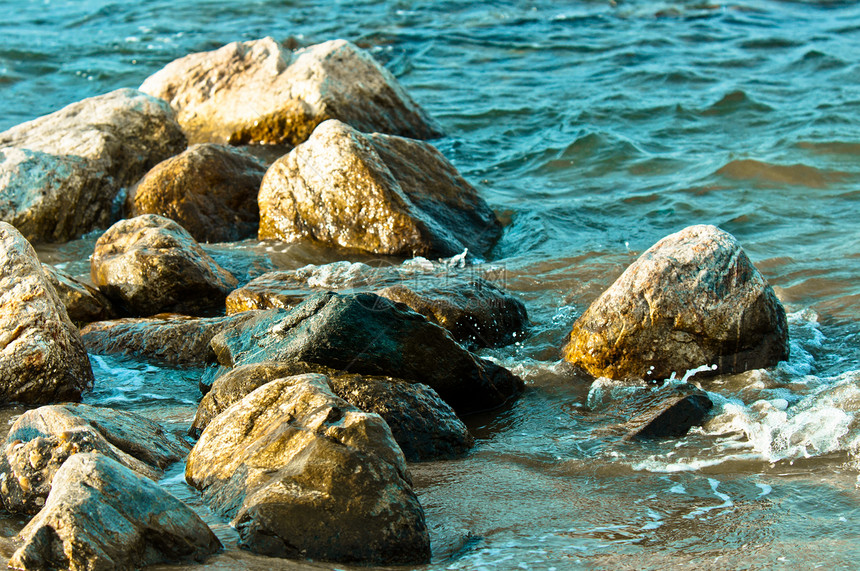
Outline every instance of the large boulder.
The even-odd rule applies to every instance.
[[[404,304],[448,330],[457,341],[471,346],[488,347],[503,345],[511,342],[528,327],[527,310],[521,301],[482,277],[476,276],[471,268],[456,270],[449,268],[428,272],[417,270],[413,265],[374,267],[361,263],[336,262],[319,266],[309,265],[296,270],[268,272],[231,292],[226,299],[227,314],[232,314],[253,309],[292,308],[314,292],[325,290],[334,290],[344,293],[368,291]]]
[[[42,264],[42,268],[48,281],[55,289],[59,298],[65,307],[69,317],[74,323],[78,324],[111,319],[117,316],[111,302],[98,290],[76,279],[62,270],[48,264]]]
[[[223,303],[227,295],[237,284],[236,278],[217,264],[185,230],[174,221],[154,214],[148,214],[117,222],[98,239],[91,261],[91,276],[93,281],[105,295],[134,315],[147,316],[162,312],[194,313],[210,310]]]
[[[386,376],[429,385],[461,415],[499,407],[521,391],[524,382],[504,368],[476,356],[462,347],[442,328],[404,306],[373,294],[364,293],[343,295],[332,292],[324,292],[314,295],[290,311],[274,310],[259,311],[239,326],[227,328],[213,338],[211,344],[221,364],[228,367],[271,360],[283,362],[305,361],[356,374]]]
[[[361,412],[333,394],[324,375],[309,374],[268,382],[225,410],[205,430],[187,458],[186,479],[218,513],[230,518],[241,536],[241,545],[255,552],[273,556],[367,564],[416,564],[430,562],[430,544],[423,511],[414,493],[403,456],[384,421],[377,415]]]
[[[65,308],[47,278],[32,246],[15,228],[4,222],[0,222],[0,337],[0,398],[3,402],[42,403],[64,400],[79,401],[82,392],[92,387],[94,379],[89,361],[77,329],[70,320]]]
[[[259,217],[257,195],[266,167],[264,163],[246,152],[230,147],[213,144],[199,144],[191,147],[181,154],[163,161],[146,174],[129,192],[126,202],[127,216],[132,217],[144,214],[157,214],[174,220],[200,242],[221,242],[236,241],[256,235]]]
[[[190,447],[184,440],[166,431],[158,424],[137,414],[81,404],[46,406],[28,411],[19,417],[11,428],[0,457],[0,500],[7,511],[18,513],[36,513],[42,508],[51,489],[56,472],[71,455],[80,452],[97,452],[110,457],[131,469],[156,481],[168,465],[183,459]]]
[[[192,142],[297,144],[305,140],[319,123],[330,118],[337,118],[361,130],[387,132],[421,139],[441,136],[438,128],[398,83],[392,74],[382,67],[367,53],[345,40],[333,40],[291,53],[269,37],[258,40],[231,43],[215,51],[191,54],[171,63],[145,81],[139,89],[169,102]]]
[[[564,351],[564,358],[593,376],[620,379],[637,378],[661,382],[673,373],[681,374],[703,366],[715,365],[715,374],[730,374],[771,366],[789,357],[788,331],[785,311],[772,289],[750,261],[733,236],[713,226],[699,225],[689,227],[660,241],[640,256],[586,311],[575,323]]]
[[[186,139],[169,106],[162,101],[135,90],[121,89],[110,93],[78,102],[49,115],[21,124],[0,134],[0,219],[17,227],[26,238],[35,241],[60,242],[75,238],[95,228],[108,226],[111,222],[113,201],[119,190],[132,184],[159,162],[185,149]]]
[[[366,135],[338,120],[329,120],[319,125],[308,140],[274,163],[265,174],[258,197],[260,212],[259,238],[289,241],[311,239],[324,243],[387,255],[450,257],[468,250],[474,255],[485,256],[501,235],[501,225],[493,212],[477,192],[435,148],[425,142],[377,133]]]
[[[201,400],[189,434],[197,438],[211,421],[227,408],[254,390],[274,380],[307,373],[317,373],[326,375],[334,393],[362,411],[379,414],[388,425],[394,438],[408,461],[422,461],[460,456],[473,445],[474,439],[452,409],[430,387],[417,383],[409,383],[395,378],[344,373],[319,365],[301,362],[285,363],[263,362],[236,367],[215,380],[210,390]]]
[[[43,510],[20,532],[18,538],[23,544],[8,561],[11,568],[23,570],[69,569],[75,571],[130,570],[162,562],[200,561],[221,549],[219,540],[203,521],[187,506],[154,483],[104,455],[93,453],[83,453],[72,456],[56,474],[54,487]]]

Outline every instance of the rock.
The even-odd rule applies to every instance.
[[[627,399],[610,407],[615,413],[627,420],[610,428],[612,432],[623,433],[623,440],[641,440],[684,436],[691,427],[701,425],[714,404],[705,392],[690,384],[685,383],[678,385],[666,385],[659,388],[643,389]]]
[[[25,237],[34,241],[59,242],[70,240],[99,227],[106,227],[111,221],[112,202],[120,189],[132,184],[157,163],[185,149],[186,140],[169,107],[164,102],[135,90],[121,89],[110,93],[78,102],[49,115],[21,124],[0,134],[0,219],[15,225]]]
[[[394,76],[375,61],[370,55],[345,40],[333,40],[291,53],[269,37],[258,40],[231,43],[215,51],[191,54],[173,62],[146,80],[139,89],[169,102],[192,142],[297,144],[305,140],[319,123],[329,118],[337,118],[363,131],[379,131],[423,139],[442,136],[437,127],[398,83]]]
[[[311,374],[272,381],[254,391],[219,415],[205,430],[187,458],[186,479],[218,513],[231,518],[241,537],[240,545],[255,552],[271,556],[378,565],[428,563],[430,558],[430,543],[422,509],[412,489],[404,458],[388,427],[379,416],[361,412],[333,394],[324,376]]]
[[[42,268],[48,281],[55,289],[61,302],[65,307],[69,317],[74,323],[78,324],[111,319],[117,316],[110,301],[96,289],[75,279],[70,275],[48,264],[42,264]]]
[[[427,274],[410,265],[396,267],[372,267],[362,263],[336,262],[320,266],[309,265],[292,271],[278,271],[266,273],[230,293],[226,301],[227,313],[232,314],[253,309],[284,308],[294,307],[314,291],[335,290],[344,293],[371,291],[383,297],[402,303],[448,330],[458,342],[480,347],[493,347],[510,343],[528,327],[527,313],[523,302],[484,279],[470,274],[466,268],[459,273],[449,269]]]
[[[461,415],[499,407],[522,390],[524,382],[506,369],[472,354],[456,342],[445,330],[405,307],[373,294],[364,293],[344,295],[324,291],[311,297],[290,311],[280,310],[259,311],[240,326],[227,328],[212,339],[211,344],[221,365],[231,367],[270,360],[285,362],[305,361],[356,374],[386,376],[429,385]]]
[[[237,284],[236,279],[216,263],[184,229],[172,220],[153,214],[148,214],[116,223],[98,239],[91,261],[91,279],[107,297],[122,305],[132,314],[145,316],[163,312],[191,313],[209,310],[225,301],[226,296]]]
[[[713,226],[700,225],[689,227],[658,242],[629,267],[616,282],[597,299],[575,323],[564,351],[564,358],[593,376],[617,379],[638,378],[661,381],[674,373],[680,374],[705,365],[716,365],[716,374],[730,374],[771,366],[789,357],[788,332],[785,311],[773,291],[732,236]]]
[[[82,392],[91,388],[94,380],[90,364],[77,329],[70,320],[65,308],[47,279],[32,247],[16,229],[4,222],[0,222],[0,337],[0,398],[2,402],[45,403],[62,400],[80,400]]]
[[[216,362],[215,355],[209,345],[212,337],[227,327],[251,318],[251,313],[229,317],[199,318],[175,314],[160,314],[149,318],[130,318],[92,323],[81,329],[81,336],[88,353],[101,355],[110,354],[122,354],[163,364],[178,366],[201,366]]]
[[[302,362],[288,363],[264,362],[236,367],[214,381],[211,390],[202,398],[189,434],[197,438],[210,422],[227,408],[254,390],[274,380],[307,373],[323,374],[327,377],[334,393],[362,411],[379,414],[386,422],[407,460],[412,462],[455,457],[463,454],[474,444],[474,439],[454,412],[430,387],[417,383],[412,384],[395,378],[344,373],[322,366]]]
[[[292,241],[310,239],[333,245],[386,255],[450,257],[466,250],[477,256],[485,256],[501,235],[501,225],[493,212],[477,192],[436,149],[424,142],[382,134],[365,134],[337,120],[329,120],[319,125],[308,140],[274,163],[264,177],[258,198],[260,213],[259,238]]]
[[[68,569],[77,571],[130,570],[157,563],[180,561],[199,561],[221,549],[221,544],[205,523],[187,506],[153,482],[142,477],[108,457],[95,453],[73,455],[56,474],[52,492],[44,508],[18,535],[23,544],[9,560],[9,567],[25,570]]]
[[[68,458],[77,452],[96,452],[106,455],[148,478],[157,480],[168,465],[184,458],[190,446],[183,440],[166,431],[158,424],[137,414],[81,404],[67,404],[46,406],[28,411],[19,417],[13,425],[5,442],[3,454],[0,458],[0,498],[5,509],[10,512],[36,514],[44,505],[56,473]]]
[[[263,162],[246,153],[235,148],[212,144],[200,144],[191,147],[181,154],[163,161],[146,174],[129,192],[126,202],[127,215],[131,217],[143,214],[157,214],[174,220],[200,242],[225,242],[236,241],[256,235],[259,217],[257,195],[266,168]]]

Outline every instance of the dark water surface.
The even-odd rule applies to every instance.
[[[529,387],[521,400],[501,413],[468,420],[480,443],[466,459],[410,466],[433,539],[433,569],[705,568],[854,569],[860,557],[860,139],[860,7],[854,2],[731,1],[727,3],[630,1],[524,2],[156,1],[1,1],[0,6],[0,131],[83,98],[123,87],[134,87],[174,58],[234,41],[269,36],[303,46],[342,36],[372,50],[449,134],[435,142],[508,224],[492,260],[478,267],[525,300],[535,328],[516,345],[485,353],[526,378]],[[600,403],[623,393],[623,387],[571,377],[559,364],[559,349],[573,321],[642,251],[669,233],[698,222],[715,224],[735,235],[789,310],[792,357],[775,369],[706,381],[717,410],[705,427],[678,441],[618,445],[600,435]],[[196,371],[179,371],[112,357],[93,358],[98,385],[86,402],[134,409],[182,431],[192,419],[197,400]],[[239,247],[211,246],[210,251],[240,274],[335,261],[341,254],[300,245],[260,244],[250,240]],[[229,547],[207,565],[215,569],[291,569],[305,566],[239,552],[231,528],[207,511],[183,482],[181,464],[164,477],[169,490],[197,508]],[[85,277],[94,237],[63,246],[39,248],[43,258]],[[21,522],[0,520],[0,536],[12,536]]]

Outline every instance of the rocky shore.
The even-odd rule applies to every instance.
[[[475,352],[512,342],[530,331],[525,306],[514,294],[469,273],[415,277],[414,259],[460,256],[464,265],[491,257],[504,226],[482,197],[431,143],[443,133],[388,71],[351,43],[339,39],[293,52],[266,38],[183,57],[146,80],[139,90],[125,89],[88,99],[0,134],[0,399],[29,409],[13,423],[0,456],[0,506],[33,519],[17,536],[11,568],[130,569],[159,562],[204,561],[222,545],[198,515],[155,483],[169,465],[185,461],[185,478],[211,509],[237,529],[241,547],[268,556],[371,565],[423,564],[432,556],[428,526],[410,475],[409,463],[462,456],[475,444],[462,418],[499,409],[520,396],[526,383],[511,371]],[[699,387],[674,382],[689,370],[715,376],[774,366],[789,356],[785,310],[734,237],[716,227],[699,224],[665,238],[648,250],[577,319],[566,342],[558,341],[563,360],[583,378],[619,380],[641,388],[633,397],[594,405],[615,410],[619,423],[608,428],[622,441],[679,437],[706,418],[712,402]],[[88,355],[122,354],[169,365],[206,367],[197,415],[185,434],[174,434],[140,415],[78,403],[94,380]],[[220,266],[199,243],[237,241],[250,235],[277,242],[309,241],[337,251],[360,251],[384,257],[388,265],[336,262],[244,278]],[[91,258],[91,285],[40,262],[30,242],[65,242],[94,230],[101,232]]]

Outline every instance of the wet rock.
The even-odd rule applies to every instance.
[[[363,131],[379,131],[423,139],[441,136],[438,128],[398,83],[394,76],[379,64],[367,53],[345,40],[334,40],[293,52],[286,50],[270,37],[258,40],[231,43],[215,51],[191,54],[173,62],[146,80],[140,89],[169,102],[192,142],[294,144],[304,141],[319,123],[330,118],[337,118]]]
[[[331,120],[319,125],[310,138],[271,166],[264,177],[258,198],[260,213],[259,238],[289,241],[311,239],[324,243],[387,255],[450,257],[468,249],[473,255],[485,256],[501,235],[501,225],[488,205],[435,148],[424,142],[382,134],[364,134],[339,121]]]
[[[210,346],[210,342],[213,337],[228,326],[235,325],[251,318],[250,314],[227,317],[199,318],[175,314],[161,314],[148,318],[130,318],[92,323],[81,329],[81,336],[88,352],[96,355],[121,354],[169,365],[184,366],[200,366],[216,362],[215,355]]]
[[[613,427],[613,431],[624,433],[623,440],[641,440],[684,436],[691,427],[702,425],[713,404],[706,392],[688,383],[678,385],[668,385],[658,388],[644,389],[618,405],[617,413],[628,420]]]
[[[211,390],[202,398],[189,434],[197,438],[216,416],[254,390],[274,380],[307,373],[323,374],[327,377],[334,393],[362,411],[379,414],[387,424],[408,462],[457,457],[463,454],[474,444],[474,439],[454,412],[430,387],[417,383],[409,383],[395,378],[344,373],[322,366],[302,362],[286,363],[264,362],[236,367],[214,381]]]
[[[70,320],[65,308],[44,273],[33,248],[17,230],[5,222],[0,222],[0,337],[0,398],[3,402],[44,403],[61,400],[79,400],[82,392],[92,387],[93,376],[89,361],[77,329]]]
[[[56,474],[54,488],[44,508],[18,535],[23,544],[8,561],[11,568],[26,570],[66,569],[92,571],[109,569],[128,570],[163,562],[199,561],[221,549],[221,544],[205,523],[187,506],[154,483],[104,455],[93,453],[73,455]]]
[[[333,394],[324,376],[311,374],[268,382],[227,409],[210,423],[187,458],[186,481],[201,490],[204,498],[216,511],[229,518],[240,533],[242,547],[270,556],[368,564],[416,564],[429,562],[430,546],[423,511],[413,491],[403,456],[384,421],[379,416],[361,412]]]
[[[704,365],[716,365],[716,374],[729,374],[771,366],[789,357],[788,332],[785,311],[773,291],[732,236],[713,226],[700,225],[687,228],[658,242],[629,267],[615,283],[597,299],[575,323],[564,351],[565,359],[596,377],[603,376],[616,379],[637,378],[662,381],[674,372],[680,374]]]
[[[176,221],[200,242],[223,242],[236,241],[256,235],[259,217],[257,194],[266,168],[263,162],[243,151],[230,147],[212,144],[200,144],[191,147],[181,154],[163,161],[150,171],[129,192],[126,202],[127,215],[131,217],[143,214],[157,214]]]
[[[70,456],[79,452],[98,452],[153,480],[157,480],[168,465],[182,459],[190,447],[185,441],[166,431],[157,423],[133,413],[80,404],[46,406],[26,412],[14,423],[6,440],[0,462],[0,499],[7,512],[36,514],[44,505],[57,472]]]
[[[232,314],[253,309],[292,308],[315,291],[336,290],[342,293],[368,291],[404,304],[446,329],[461,343],[482,347],[494,347],[512,342],[528,325],[527,312],[522,302],[485,279],[449,270],[427,273],[408,264],[398,267],[372,267],[362,263],[337,262],[321,266],[310,265],[296,270],[269,272],[253,280],[229,294],[226,301],[227,313]]]
[[[228,367],[271,360],[283,362],[305,361],[356,374],[386,376],[429,385],[460,414],[496,408],[518,394],[524,382],[506,369],[472,354],[455,341],[445,330],[404,306],[373,294],[365,293],[342,295],[332,292],[323,292],[313,296],[290,311],[280,310],[259,311],[240,326],[226,329],[213,338],[211,344],[221,364]]]
[[[93,281],[105,295],[135,315],[147,316],[162,312],[192,313],[205,311],[223,303],[227,295],[237,284],[236,279],[216,263],[184,229],[172,220],[153,214],[147,214],[116,223],[98,239],[91,261],[91,275]]]
[[[49,283],[54,287],[70,318],[74,323],[78,324],[115,318],[116,314],[110,301],[96,289],[75,279],[70,275],[48,264],[42,264],[42,268]]]
[[[169,107],[162,101],[135,90],[122,89],[101,96],[89,98],[66,107],[54,113],[17,126],[0,134],[0,220],[11,223],[27,238],[34,241],[61,242],[75,238],[95,228],[107,226],[111,221],[112,202],[120,189],[132,184],[157,163],[185,149],[186,140]]]

